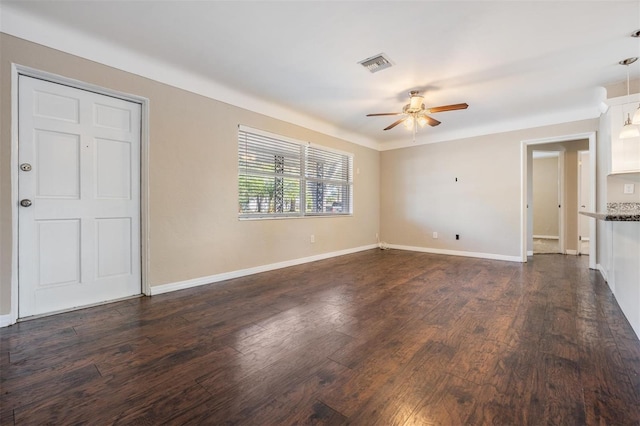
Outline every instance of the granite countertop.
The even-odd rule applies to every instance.
[[[640,222],[640,203],[632,203],[627,202],[623,203],[607,203],[607,212],[592,212],[580,211],[579,213],[587,216],[606,221],[633,221]]]

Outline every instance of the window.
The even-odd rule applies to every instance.
[[[238,179],[239,199],[239,217],[244,218],[255,218],[292,217],[318,215],[347,215],[352,213],[352,177],[353,155],[311,145],[253,129],[241,125],[238,134],[238,155],[239,175]]]

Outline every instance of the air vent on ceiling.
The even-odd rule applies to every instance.
[[[369,70],[372,73],[374,73],[390,67],[393,65],[390,59],[381,53],[381,54],[368,58],[359,62],[362,66]]]

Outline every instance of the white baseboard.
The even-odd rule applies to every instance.
[[[371,249],[378,248],[378,244],[370,244],[372,245],[363,246],[301,258],[239,270],[177,282],[164,284],[150,287],[150,292],[151,296],[165,293],[214,283],[226,280],[250,275],[316,261],[358,252]]]
[[[0,328],[9,326],[15,323],[11,314],[8,314],[4,315],[0,315]]]
[[[533,256],[534,254],[533,250],[529,250],[531,251],[527,251],[527,256]]]
[[[598,270],[606,282],[610,281],[609,280],[605,269],[604,268],[601,264],[597,264],[596,266],[596,270]]]
[[[533,235],[533,238],[544,239],[559,240],[559,236],[541,235]]]
[[[423,247],[406,246],[402,245],[388,244],[387,247],[393,249],[421,252],[436,254],[441,254],[457,256],[479,258],[517,262],[522,263],[522,258],[519,256],[510,256],[497,254],[461,251],[453,250],[439,249]]]
[[[590,238],[588,237],[585,237],[581,238],[581,242],[582,241],[585,242],[583,241],[589,242],[590,240]]]
[[[579,251],[575,250],[566,249],[565,252],[565,254],[570,255],[577,255]]]
[[[364,246],[332,252],[265,265],[203,277],[177,282],[164,284],[150,287],[150,295],[156,295],[218,282],[226,280],[297,265],[368,250],[378,248],[379,244],[373,244]],[[519,256],[509,256],[496,254],[460,251],[398,245],[388,244],[387,248],[411,251],[458,256],[517,262],[523,262]],[[0,327],[5,327],[11,325],[15,322],[11,314],[0,315]]]

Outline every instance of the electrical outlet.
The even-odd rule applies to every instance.
[[[310,243],[315,243],[315,236],[316,235],[312,234],[310,236]]]
[[[437,239],[438,237],[438,233],[434,231],[432,235],[433,240],[434,239]]]
[[[624,194],[633,194],[635,189],[635,185],[632,183],[628,183],[630,184],[624,184],[623,191]]]

